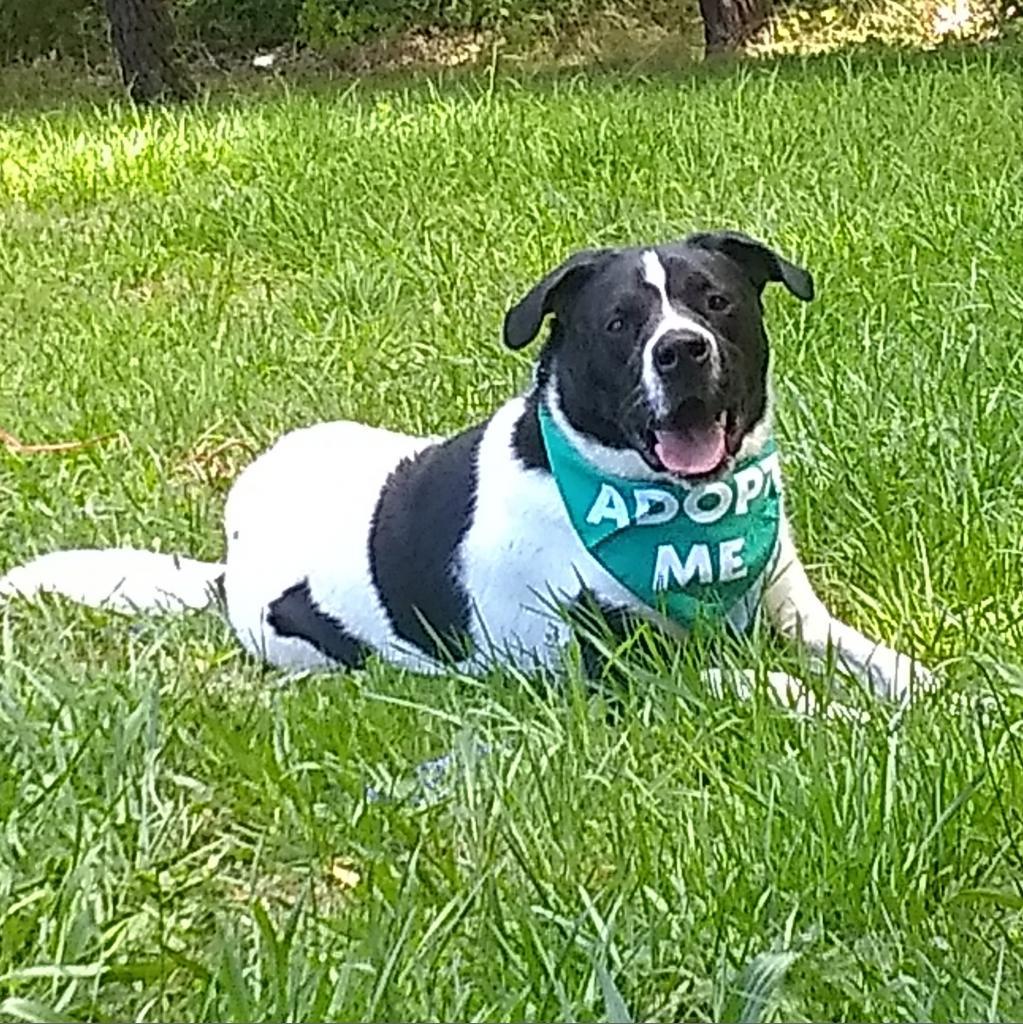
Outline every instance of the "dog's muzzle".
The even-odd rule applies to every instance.
[[[652,416],[647,433],[645,456],[654,468],[684,477],[700,477],[717,472],[728,459],[727,433],[728,412],[719,396],[720,361],[714,336],[699,324],[671,328],[648,344],[646,381]]]
[[[694,331],[669,331],[654,343],[652,353],[652,362],[655,371],[666,384],[670,385],[691,377],[702,378],[712,356],[712,343],[705,334]]]

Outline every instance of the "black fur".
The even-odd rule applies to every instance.
[[[582,672],[590,692],[601,696],[605,702],[608,723],[615,725],[620,722],[624,709],[623,699],[631,689],[629,675],[623,666],[609,659],[604,652],[607,647],[616,648],[636,628],[637,617],[627,609],[604,604],[589,592],[584,592],[568,610],[569,620],[573,625],[579,646]]]
[[[364,663],[370,649],[346,631],[338,620],[322,611],[312,600],[308,580],[304,580],[284,591],[280,597],[269,604],[267,622],[280,636],[300,638],[308,642],[322,653],[340,664],[350,668],[360,668]]]
[[[574,627],[579,644],[582,666],[585,677],[593,683],[611,683],[616,686],[622,683],[618,673],[610,672],[608,661],[601,649],[601,644],[614,646],[626,638],[636,626],[636,616],[627,609],[608,605],[598,601],[592,594],[586,592],[580,596],[569,610],[568,615]]]
[[[591,276],[594,270],[614,254],[615,250],[605,249],[594,249],[577,252],[537,283],[506,315],[503,334],[506,346],[513,349],[522,348],[534,338],[547,314],[558,310],[559,306],[569,299],[575,288]]]
[[[227,609],[226,578],[226,572],[219,574],[213,582],[215,590],[215,599],[220,609]]]
[[[672,305],[717,338],[721,362],[720,377],[713,375],[710,361],[686,360],[662,378],[670,410],[655,415],[645,399],[642,377],[642,352],[661,316],[659,295],[645,280],[642,248],[590,251],[576,254],[541,280],[505,317],[505,343],[519,349],[536,335],[546,314],[553,314],[550,335],[538,364],[537,390],[551,377],[556,380],[562,411],[575,429],[608,447],[637,450],[657,469],[650,450],[651,429],[681,429],[707,423],[726,413],[729,452],[736,453],[744,436],[765,416],[768,344],[760,295],[767,282],[778,281],[803,300],[813,297],[812,276],[759,242],[734,232],[699,233],[683,241],[655,247]],[[526,416],[516,432],[516,448],[528,465],[541,465]]]
[[[375,510],[369,538],[369,552],[373,580],[395,633],[435,659],[457,660],[467,652],[471,608],[453,563],[458,546],[470,525],[475,509],[478,449],[485,424],[473,428],[402,461],[386,481]]]
[[[783,283],[793,295],[805,301],[811,301],[814,296],[814,284],[812,276],[807,270],[788,261],[762,243],[740,232],[728,231],[692,234],[686,240],[686,244],[722,252],[745,269],[751,281],[759,292],[770,282]]]
[[[525,468],[550,472],[550,463],[540,430],[538,415],[538,390],[534,389],[527,395],[525,411],[515,425],[512,440],[512,447],[515,455]]]

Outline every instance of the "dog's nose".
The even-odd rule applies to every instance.
[[[709,357],[711,349],[708,339],[700,333],[687,331],[680,331],[667,333],[655,343],[652,355],[655,368],[664,376],[674,373],[685,360],[698,365],[705,363]]]

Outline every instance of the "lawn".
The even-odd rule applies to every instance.
[[[271,84],[182,109],[144,113],[43,93],[0,110],[0,427],[29,444],[105,438],[75,451],[0,455],[0,569],[53,546],[128,544],[220,557],[219,513],[231,474],[284,429],[341,416],[417,431],[446,431],[486,414],[528,380],[529,356],[501,350],[502,311],[543,271],[577,246],[673,238],[697,227],[734,226],[768,239],[815,271],[819,299],[807,307],[774,293],[767,301],[789,505],[813,579],[842,617],[943,667],[947,690],[896,718],[877,709],[866,723],[801,718],[770,705],[701,693],[690,656],[646,635],[620,653],[634,680],[617,720],[577,685],[551,696],[516,678],[426,680],[383,668],[284,683],[243,658],[216,616],[132,622],[51,602],[0,609],[0,1018],[56,1020],[626,1020],[1023,1019],[1023,599],[1021,438],[1023,285],[1023,50],[1009,46],[925,55],[837,57],[640,78],[596,72],[549,78],[410,79],[356,87]],[[416,765],[450,753],[442,786],[424,787]],[[794,655],[764,638],[749,658],[777,668]]]

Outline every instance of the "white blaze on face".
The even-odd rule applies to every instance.
[[[712,332],[692,318],[678,312],[672,305],[667,293],[667,276],[665,267],[657,253],[651,249],[643,253],[642,259],[645,282],[653,286],[659,294],[661,307],[661,316],[651,336],[644,345],[642,360],[642,381],[651,407],[657,416],[666,416],[671,411],[662,379],[655,369],[653,361],[653,350],[658,340],[670,331],[687,331],[703,336],[711,347],[711,369],[714,376],[719,374],[720,360],[716,340]]]

